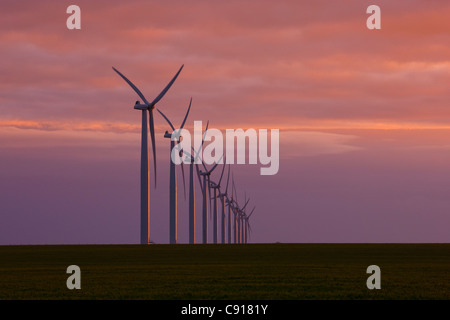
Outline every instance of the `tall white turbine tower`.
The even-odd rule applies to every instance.
[[[225,162],[221,177],[218,184],[218,190],[219,192],[217,196],[220,198],[221,202],[221,242],[222,244],[226,243],[226,220],[225,207],[227,196],[227,191],[229,179],[229,177],[230,169],[228,172],[228,176],[226,189],[222,194],[220,190],[220,189],[222,177],[225,169]],[[231,165],[227,166],[230,167],[230,166]]]
[[[213,243],[216,244],[218,243],[218,215],[217,196],[217,185],[213,182],[211,182],[210,187],[211,188],[213,189],[214,195],[214,205],[213,210],[214,208],[213,215]]]
[[[183,121],[179,129],[175,129],[169,119],[158,109],[157,110],[164,118],[168,123],[172,129],[172,133],[165,131],[164,137],[170,139],[169,162],[170,160],[170,191],[169,202],[170,212],[169,216],[170,230],[170,244],[177,244],[177,191],[176,170],[176,166],[172,158],[172,152],[180,140],[180,133],[184,126],[190,111],[191,106],[192,102],[192,98],[191,98],[189,106]],[[178,152],[181,153],[181,148]],[[183,176],[184,178],[184,171]]]
[[[242,213],[238,212],[238,239],[238,243],[240,244],[242,239],[240,238],[242,237],[241,226],[242,219],[241,218],[241,214]]]
[[[244,213],[243,211],[247,205],[250,199],[246,199],[246,203],[245,203],[243,208],[240,208],[237,199],[237,194],[235,185],[234,180],[234,176],[233,174],[232,181],[232,186],[235,196],[233,200],[235,211],[234,209],[235,217],[235,230],[236,228],[236,223],[237,225],[237,240],[235,234],[235,243],[242,243],[244,239],[243,228],[243,219],[242,217]]]
[[[148,140],[147,109],[149,113],[149,120],[150,132],[152,143],[155,181],[155,187],[156,185],[156,155],[155,138],[153,112],[156,104],[160,101],[170,88],[177,78],[184,66],[183,64],[172,79],[159,95],[151,102],[149,102],[137,87],[132,82],[116,69],[113,66],[113,70],[123,78],[139,96],[143,100],[144,104],[142,104],[137,100],[133,108],[142,111],[141,145],[141,168],[140,170],[141,190],[140,230],[140,244],[148,244],[150,241],[150,203],[149,180]]]
[[[207,176],[206,174],[203,174],[203,183],[201,184],[203,197],[202,198],[202,243],[207,245],[208,241],[208,207],[207,200],[209,196],[209,189],[207,186],[208,181]]]
[[[215,170],[219,163],[217,163],[211,168],[213,169],[207,170],[207,169],[203,162],[202,163],[204,167],[205,171],[200,171],[198,174],[203,177],[202,190],[203,188],[203,212],[202,216],[203,222],[203,228],[202,233],[203,239],[202,239],[204,244],[208,243],[208,197],[210,200],[209,184],[210,186],[210,177],[211,173]]]
[[[228,197],[228,189],[230,174],[231,169],[231,165],[229,163],[228,175],[227,179],[227,183],[225,191],[223,195],[223,201],[227,203],[226,204],[228,208],[227,213],[228,211],[228,219],[227,236],[228,244],[231,244],[232,242],[232,237],[231,228],[232,230],[231,223],[231,216],[232,198],[231,201]]]
[[[202,142],[197,152],[193,151],[195,153],[195,157],[191,155],[188,151],[182,150],[183,154],[186,154],[190,162],[190,171],[189,178],[190,176],[189,193],[189,244],[195,244],[195,188],[194,169],[194,165],[196,166],[197,174],[199,180],[199,184],[202,189],[202,182],[199,174],[199,170],[197,162],[205,139],[209,124],[208,120],[206,127],[204,135],[203,134]]]
[[[242,238],[241,236],[242,243],[246,243],[247,233],[246,216],[245,209],[250,200],[250,197],[246,202],[244,206],[240,211],[241,211],[241,217],[242,223],[241,221],[242,234]],[[246,200],[246,196],[245,194],[245,198]]]
[[[245,236],[246,238],[245,231],[246,233],[245,224],[245,213],[242,213],[241,217],[242,221],[241,223],[242,233],[242,243],[245,243]]]
[[[219,182],[216,184],[217,183],[211,181],[210,184],[210,188],[213,189],[214,195],[214,204],[213,223],[213,239],[215,244],[219,243],[218,242],[218,212],[217,199],[220,195],[220,185],[224,172],[225,167],[226,167],[225,163],[224,163],[222,172],[220,178]],[[224,214],[224,203],[222,200],[222,214]],[[226,234],[223,232],[222,237]],[[221,242],[224,243],[224,241]]]
[[[227,194],[230,175],[230,163],[228,166],[228,174],[226,187],[224,192],[223,193],[219,193],[219,196],[221,200],[222,210],[222,223],[221,227],[222,243],[226,243],[226,239],[228,238],[228,242],[230,245],[231,241],[231,209],[229,204],[228,193]],[[228,227],[226,227],[226,219],[225,208],[226,204],[228,207]],[[227,238],[227,234],[228,232],[228,236]]]
[[[249,243],[248,242],[249,237],[251,230],[252,232],[250,222],[249,220],[254,211],[256,207],[255,205],[251,212],[248,216],[245,216],[245,224],[246,228],[245,237],[245,243]]]
[[[233,203],[232,207],[232,211],[234,216],[233,221],[233,243],[236,244],[237,242],[237,208],[236,208]]]
[[[234,180],[234,174],[233,172],[232,179],[232,197],[230,203],[230,207],[232,208],[233,216],[234,214],[233,234],[234,244],[238,243],[237,235],[238,221],[238,207],[236,199],[237,195],[236,194],[236,190]]]

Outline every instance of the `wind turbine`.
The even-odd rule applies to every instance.
[[[169,198],[170,214],[170,244],[177,244],[177,189],[176,168],[175,164],[172,158],[172,150],[174,150],[176,144],[178,145],[180,137],[180,133],[184,126],[190,111],[192,101],[191,97],[189,106],[183,121],[179,129],[175,129],[173,125],[169,119],[158,108],[157,110],[164,118],[168,123],[172,129],[172,133],[165,131],[164,138],[170,138],[170,150],[169,154],[170,168],[170,194]],[[184,180],[184,170],[183,172],[183,182]]]
[[[251,212],[248,216],[245,216],[245,225],[246,229],[245,236],[245,243],[248,243],[248,240],[249,232],[253,231],[251,229],[251,228],[249,220],[254,211],[256,207],[255,205]]]
[[[228,197],[228,186],[230,174],[231,169],[231,165],[229,165],[229,169],[228,173],[227,184],[225,194],[226,199],[228,206],[228,244],[230,244],[232,243],[231,230],[231,202]]]
[[[215,244],[219,243],[218,242],[218,215],[217,198],[220,194],[220,185],[226,165],[224,163],[222,172],[220,178],[219,182],[217,184],[211,180],[210,184],[210,188],[214,190],[214,206],[213,225],[213,239]],[[222,215],[224,215],[224,203],[222,199]],[[222,239],[225,235],[224,229],[222,233]],[[222,229],[225,225],[223,220],[222,222]],[[224,243],[224,240],[222,240],[222,243]]]
[[[238,243],[244,243],[245,234],[243,233],[245,232],[244,227],[244,223],[245,211],[244,213],[245,208],[249,202],[250,199],[248,199],[245,204],[243,208],[239,208],[239,207],[236,201],[236,213],[238,229]]]
[[[209,170],[208,171],[205,165],[202,160],[205,171],[200,171],[198,174],[203,177],[203,181],[202,185],[203,189],[203,230],[202,235],[203,233],[203,242],[204,244],[208,243],[208,208],[207,201],[208,203],[208,198],[210,198],[210,187],[209,189],[210,181],[210,177],[211,173],[215,170],[219,163],[217,163]]]
[[[242,243],[242,237],[241,224],[242,220],[241,218],[241,214],[238,208],[237,212],[238,226],[238,242],[239,244]]]
[[[203,145],[207,130],[208,130],[209,122],[208,120],[206,127],[204,135],[203,134],[202,142],[197,152],[196,153],[194,149],[195,157],[188,152],[184,150],[181,151],[186,154],[190,160],[190,174],[189,197],[189,244],[195,244],[195,189],[194,168],[194,164],[195,164],[199,180],[199,184],[201,188],[202,192],[203,192],[201,179],[199,173],[197,161],[199,157],[201,149]]]
[[[240,208],[237,199],[237,193],[234,181],[234,175],[233,173],[232,180],[232,186],[235,196],[233,200],[234,206],[233,204],[234,208],[233,212],[235,216],[235,224],[234,233],[235,243],[242,243],[243,241],[243,223],[242,219],[243,209]],[[243,208],[245,208],[248,203],[250,199],[248,199],[245,204]],[[236,236],[236,230],[237,232],[237,239]]]
[[[250,198],[247,200],[246,200],[245,204],[242,209],[240,209],[241,216],[240,214],[241,222],[241,241],[242,243],[246,243],[247,234],[246,223],[246,216],[245,209],[248,204],[250,200]],[[245,199],[247,199],[246,197],[246,193],[245,195]]]
[[[236,192],[236,190],[234,180],[234,174],[233,172],[232,179],[232,197],[229,205],[232,209],[232,211],[234,216],[234,220],[233,235],[235,245],[237,242],[238,244],[237,233],[237,229],[238,225],[237,214],[238,213],[237,204],[236,198],[237,197]],[[235,196],[233,195],[236,195],[236,197]]]
[[[142,105],[139,100],[135,102],[134,109],[143,111],[142,112],[141,143],[141,178],[141,206],[140,223],[141,227],[140,234],[140,244],[148,244],[150,239],[150,203],[149,180],[148,139],[147,116],[147,109],[149,113],[149,120],[150,132],[152,143],[155,181],[155,187],[156,185],[156,159],[155,138],[154,127],[153,110],[156,104],[160,101],[170,88],[177,78],[184,66],[183,64],[172,79],[159,95],[151,102],[149,102],[137,87],[132,82],[116,69],[112,67],[114,71],[120,75],[125,80],[144,102]]]
[[[245,219],[245,214],[246,213],[242,212],[241,219],[242,222],[241,223],[242,241],[242,243],[247,243],[245,242],[246,236]]]
[[[221,232],[222,238],[222,243],[226,243],[226,228],[227,229],[228,233],[228,242],[230,245],[231,241],[231,209],[230,202],[228,198],[228,194],[227,194],[230,175],[231,167],[230,163],[228,167],[228,172],[227,183],[224,194],[219,192],[219,197],[221,201],[222,209],[222,229],[221,227],[222,234]],[[225,204],[227,204],[228,208],[228,229],[226,225]]]

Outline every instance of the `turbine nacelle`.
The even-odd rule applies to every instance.
[[[173,140],[178,142],[181,141],[181,129],[178,129],[170,133],[167,131],[165,132],[164,137],[167,138],[172,138]]]
[[[167,131],[165,131],[164,136],[164,138],[168,138],[173,140],[177,142],[180,142],[181,140],[180,130],[177,130],[172,133],[170,133]],[[182,152],[181,149],[180,152]]]
[[[218,186],[215,182],[211,181],[210,183],[210,187],[213,188],[219,188],[219,184]]]
[[[141,110],[147,110],[155,108],[153,107],[155,106],[150,106],[145,104],[141,104],[140,101],[136,101],[135,106],[134,104],[134,109]]]

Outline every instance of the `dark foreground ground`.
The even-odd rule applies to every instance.
[[[124,245],[0,246],[0,299],[227,299],[376,299],[450,299],[450,244],[250,244],[246,245],[153,245],[146,246]],[[69,265],[78,265],[81,269],[81,290],[68,290],[66,286],[67,277],[66,270]],[[369,290],[366,286],[367,277],[366,270],[369,265],[378,265],[381,269],[381,290]]]

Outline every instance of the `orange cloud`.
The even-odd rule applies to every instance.
[[[450,49],[443,40],[448,38],[450,5],[443,1],[428,2],[410,1],[407,5],[384,0],[377,3],[382,9],[382,30],[371,32],[365,26],[367,4],[360,1],[348,1],[346,6],[327,1],[304,3],[297,1],[260,1],[256,3],[244,1],[211,2],[153,1],[102,2],[80,1],[83,22],[81,32],[71,32],[65,28],[65,3],[48,1],[15,3],[6,0],[2,13],[5,19],[0,22],[1,59],[0,88],[2,118],[36,122],[38,126],[59,127],[54,123],[89,123],[88,128],[95,128],[94,124],[103,123],[97,130],[110,130],[106,124],[136,121],[137,115],[130,110],[138,96],[110,69],[115,66],[133,80],[149,98],[154,97],[163,87],[181,64],[186,64],[182,74],[160,105],[175,120],[181,119],[191,95],[194,100],[192,117],[198,120],[209,120],[222,127],[271,125],[269,127],[328,127],[331,122],[350,127],[379,127],[379,123],[445,127],[450,119],[448,90]],[[27,4],[29,10],[22,10],[23,3]],[[111,130],[129,130],[115,127]]]

